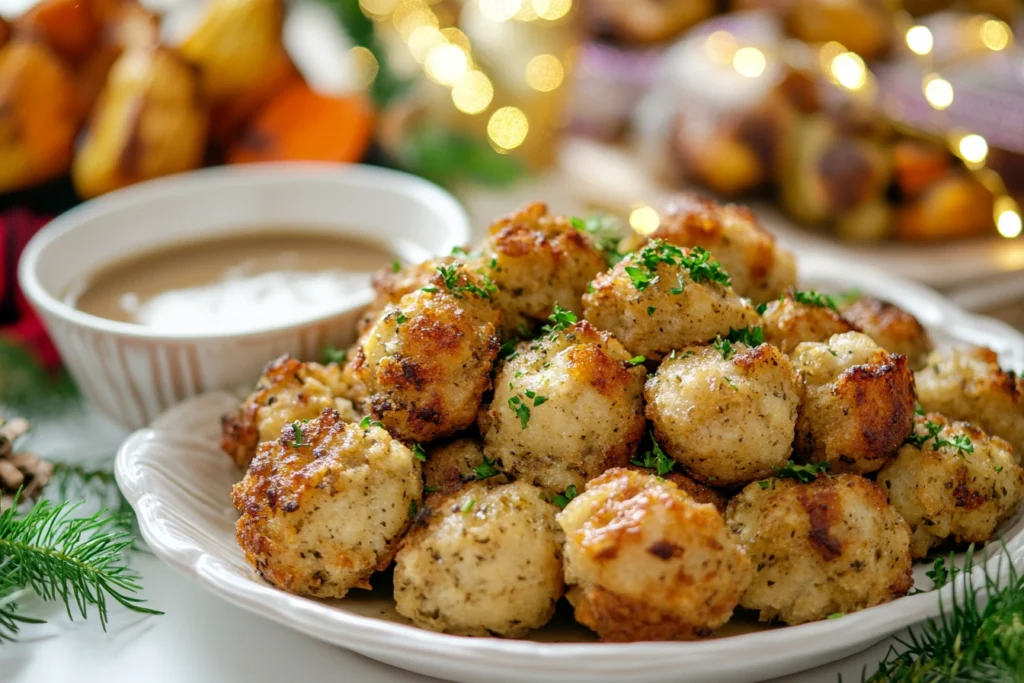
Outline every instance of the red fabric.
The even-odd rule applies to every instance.
[[[0,322],[0,335],[22,344],[34,351],[41,362],[47,367],[57,367],[60,363],[58,355],[40,320],[36,317],[17,285],[17,264],[24,247],[32,236],[49,221],[50,217],[33,213],[24,209],[15,208],[0,212]]]

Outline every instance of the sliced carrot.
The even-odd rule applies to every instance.
[[[331,97],[315,93],[306,83],[298,82],[289,86],[267,103],[228,151],[228,162],[233,164],[265,161],[294,160],[353,162],[360,160],[368,148],[373,134],[374,120],[372,110],[364,98],[358,96],[344,97]]]

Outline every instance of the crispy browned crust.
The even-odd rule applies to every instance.
[[[362,334],[377,318],[389,304],[395,304],[405,295],[429,284],[437,275],[437,267],[452,264],[458,260],[454,255],[403,266],[397,273],[389,268],[378,271],[371,276],[371,283],[375,293],[374,301],[366,308],[357,325],[357,333]]]
[[[852,331],[861,331],[859,327],[832,309],[795,301],[793,291],[788,291],[781,299],[769,303],[762,316],[762,324],[766,341],[780,349],[785,353],[791,353],[801,342],[827,342],[831,336]]]
[[[836,415],[838,422],[824,435],[829,441],[831,452],[839,454],[837,460],[832,458],[832,471],[865,473],[877,470],[898,450],[912,429],[916,397],[913,373],[908,366],[906,357],[898,354],[887,354],[884,362],[868,365],[859,365],[846,369],[834,383],[831,394],[842,412]],[[822,434],[810,428],[810,422],[803,406],[797,425],[795,451],[806,462],[824,459],[826,445],[818,440]]]
[[[680,472],[671,472],[662,477],[674,484],[697,502],[712,505],[717,509],[720,514],[724,514],[728,504],[728,498],[723,492],[699,482]],[[631,465],[630,469],[641,469]]]
[[[881,347],[891,352],[903,354],[908,357],[909,364],[914,370],[922,366],[927,355],[934,347],[926,330],[914,316],[891,303],[871,297],[862,297],[842,308],[842,315],[856,327],[864,331]]]
[[[569,592],[569,598],[575,608],[575,617],[578,622],[595,631],[603,642],[678,641],[696,640],[709,637],[713,632],[708,628],[691,624],[675,615],[659,610],[656,606],[616,594],[597,586],[572,588]]]

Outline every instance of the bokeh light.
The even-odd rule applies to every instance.
[[[529,123],[527,117],[522,110],[512,106],[505,106],[494,112],[488,122],[487,131],[490,140],[502,151],[512,150],[520,146],[526,138],[529,128]]]
[[[1013,210],[1007,209],[1000,213],[997,219],[997,229],[1000,235],[1008,239],[1012,239],[1018,237],[1022,231],[1022,220],[1020,214]]]
[[[829,68],[832,75],[839,84],[848,90],[857,90],[863,87],[867,80],[867,68],[862,58],[857,54],[850,52],[845,52],[836,56],[832,61]]]
[[[392,20],[394,26],[405,40],[419,27],[426,26],[438,27],[438,20],[436,16],[422,0],[405,0],[395,9]]]
[[[572,6],[572,0],[531,0],[532,7],[539,18],[550,20],[556,20],[561,18],[568,14]]]
[[[975,134],[968,134],[961,139],[958,145],[959,154],[966,161],[976,164],[980,164],[986,159],[988,152],[988,145],[986,141],[982,136]]]
[[[381,16],[389,14],[395,10],[400,0],[360,0],[359,4],[366,13],[373,15]]]
[[[984,22],[981,27],[981,39],[983,44],[988,48],[995,51],[1000,51],[1005,49],[1009,44],[1011,40],[1011,31],[1009,27],[1005,22],[993,19]]]
[[[447,41],[463,49],[467,54],[471,53],[471,44],[467,35],[458,28],[451,27],[447,28],[441,29],[441,33]]]
[[[435,27],[427,25],[420,26],[413,30],[409,36],[407,44],[411,54],[417,62],[423,63],[427,56],[433,48],[444,44],[448,42],[443,34]]]
[[[495,21],[506,21],[513,18],[521,10],[522,0],[478,0],[478,4],[481,14],[488,19]]]
[[[934,46],[934,40],[932,32],[926,27],[921,25],[915,25],[907,31],[905,38],[909,49],[916,54],[921,55],[926,55],[930,53]]]
[[[356,76],[356,81],[355,86],[359,89],[364,89],[370,86],[376,77],[379,71],[379,65],[377,60],[371,51],[364,47],[360,46],[351,48],[350,53],[354,65]]]
[[[712,61],[723,66],[731,64],[734,56],[738,48],[735,38],[729,33],[723,30],[713,31],[705,40],[704,49],[706,54]]]
[[[472,70],[465,73],[455,84],[452,90],[452,100],[457,109],[468,114],[477,114],[485,110],[491,103],[494,93],[493,85],[486,75],[478,71]]]
[[[932,107],[938,110],[943,110],[947,108],[952,104],[954,97],[952,85],[946,80],[934,74],[931,74],[925,77],[923,84],[923,90],[925,98]]]
[[[549,92],[555,90],[562,84],[565,74],[564,67],[558,58],[550,54],[542,54],[534,57],[527,63],[525,74],[526,83],[532,88],[542,92]]]
[[[443,44],[432,49],[426,57],[425,64],[427,75],[436,82],[445,85],[455,84],[466,72],[470,66],[469,60],[465,52],[456,45],[448,44]]]
[[[642,206],[632,211],[629,217],[629,223],[632,229],[638,233],[644,235],[648,235],[654,232],[660,226],[660,217],[657,211],[653,208],[649,206]]]
[[[751,78],[755,78],[761,75],[765,70],[767,62],[764,53],[759,49],[752,47],[743,47],[736,51],[733,56],[732,63],[736,71],[742,75]]]

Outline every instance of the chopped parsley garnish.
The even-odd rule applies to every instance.
[[[393,273],[398,273],[401,269],[401,263],[398,259],[394,259],[391,264],[391,269]]]
[[[724,359],[729,359],[735,352],[729,339],[724,339],[719,335],[716,340],[712,345],[714,349],[720,353]]]
[[[463,515],[467,514],[474,508],[475,502],[475,497],[471,497],[461,506],[460,510]]]
[[[862,298],[863,294],[859,289],[854,288],[834,296],[831,298],[840,306],[847,306],[852,304]]]
[[[914,411],[916,415],[923,416],[926,414],[924,410],[921,406],[920,404],[915,404],[915,408]]]
[[[562,308],[558,303],[555,303],[553,311],[548,318],[550,324],[544,325],[541,329],[542,334],[547,334],[552,339],[556,338],[557,334],[578,321],[578,316],[570,310]]]
[[[371,415],[367,415],[360,421],[359,426],[362,429],[366,430],[372,427],[377,427],[384,428],[383,423],[377,420],[374,420]]]
[[[408,320],[407,316],[402,312],[398,311],[396,316],[395,316],[397,324],[400,325],[404,323]]]
[[[686,252],[679,247],[660,240],[652,240],[634,256],[636,265],[625,266],[625,270],[635,288],[642,291],[658,279],[657,269],[662,263],[685,268],[694,282],[714,282],[726,286],[730,285],[730,278],[719,262],[712,260],[710,252],[700,247],[695,247]],[[677,276],[678,286],[671,289],[673,294],[681,294],[684,288],[684,282],[681,276]]]
[[[755,309],[758,314],[763,316],[768,306],[768,303],[760,303],[755,306]]]
[[[424,291],[430,293],[435,293],[438,291],[437,287],[430,285],[420,288]]]
[[[461,299],[466,293],[475,295],[482,299],[491,300],[493,294],[498,292],[498,288],[493,283],[488,276],[482,274],[483,288],[468,281],[466,284],[460,284],[459,269],[456,264],[442,266],[438,266],[437,271],[441,274],[445,287],[457,298]]]
[[[796,302],[824,308],[829,308],[838,313],[838,307],[834,299],[830,296],[811,290],[793,290],[793,298]]]
[[[737,343],[742,343],[752,347],[758,346],[764,343],[765,338],[762,326],[748,326],[748,327],[737,329],[730,327],[729,333],[727,339],[732,342]]]
[[[333,346],[326,346],[323,352],[323,360],[325,364],[334,363],[341,365],[346,361],[347,355],[347,349],[339,349]]]
[[[415,519],[418,514],[419,507],[416,501],[412,500],[409,505],[408,516],[411,518]]]
[[[450,253],[452,255],[467,255],[467,250],[460,246],[453,246]]]
[[[474,473],[477,480],[482,480],[499,475],[501,472],[496,466],[496,462],[489,460],[485,455],[482,463],[474,468]]]
[[[820,474],[827,473],[831,467],[830,463],[825,461],[803,465],[795,463],[791,459],[785,466],[777,467],[775,476],[779,478],[790,478],[806,484],[814,482]],[[762,488],[768,488],[763,485]]]
[[[424,489],[424,494],[428,494],[436,492],[437,491],[441,489],[438,487],[430,486],[425,484]]]
[[[546,396],[537,395],[536,393],[528,389],[525,393],[526,397],[532,399],[534,407],[540,406],[541,405],[548,400]]]
[[[626,256],[618,251],[623,232],[617,220],[604,214],[597,214],[585,219],[574,217],[570,218],[571,225],[576,229],[589,235],[595,247],[602,252],[609,267],[613,266]]]
[[[997,466],[994,471],[997,473],[999,473],[1003,470],[1003,466]]]
[[[529,422],[530,418],[530,412],[529,407],[527,407],[520,396],[516,395],[509,398],[508,403],[509,407],[517,416],[521,423],[521,428],[525,429]]]
[[[769,488],[772,484],[772,482],[768,480],[759,480],[758,483],[761,489],[764,490]]]
[[[300,421],[296,420],[291,425],[293,433],[293,438],[292,447],[299,447],[305,445],[303,441],[304,437]]]
[[[646,357],[643,355],[639,355],[627,360],[627,364],[634,367],[643,363],[646,361]]]
[[[723,379],[727,385],[733,389],[733,390],[738,392],[739,390],[730,377],[726,376],[723,376]]]
[[[945,446],[952,449],[953,455],[966,458],[966,454],[974,453],[973,441],[966,434],[958,434],[947,440],[938,437],[944,426],[929,420],[924,423],[926,434],[919,434],[915,431],[906,438],[905,443],[921,450],[928,441],[932,440],[932,451],[938,451]]]
[[[684,282],[681,275],[677,275],[677,287],[670,288],[670,293],[674,295],[678,295],[683,293],[684,289]]]
[[[630,461],[636,466],[654,470],[658,476],[663,476],[674,469],[675,461],[666,454],[660,447],[652,431],[650,434],[652,445],[651,450],[645,452],[639,457]]]
[[[844,612],[838,612],[828,615],[827,619],[837,619],[841,618],[846,615],[845,614]]]
[[[687,258],[689,262],[684,261],[683,265],[690,271],[691,278],[696,282],[708,281],[717,283],[724,286],[731,286],[731,281],[729,275],[718,261],[711,260],[711,253],[700,247],[694,247]]]
[[[653,316],[654,312],[655,314],[656,308],[652,306],[647,308],[647,312],[648,316]]]
[[[515,357],[517,353],[516,350],[517,345],[520,340],[518,337],[513,337],[504,341],[501,345],[498,352],[498,358],[507,360]]]
[[[556,494],[551,501],[560,508],[563,509],[578,495],[577,489],[575,485],[569,485],[562,494]]]
[[[940,589],[952,580],[961,570],[961,569],[954,564],[946,564],[946,557],[940,556],[935,559],[932,569],[925,572],[925,575],[933,581],[934,589]]]
[[[421,445],[417,443],[412,446],[412,452],[415,458],[421,462],[426,462],[427,458],[427,454]]]

